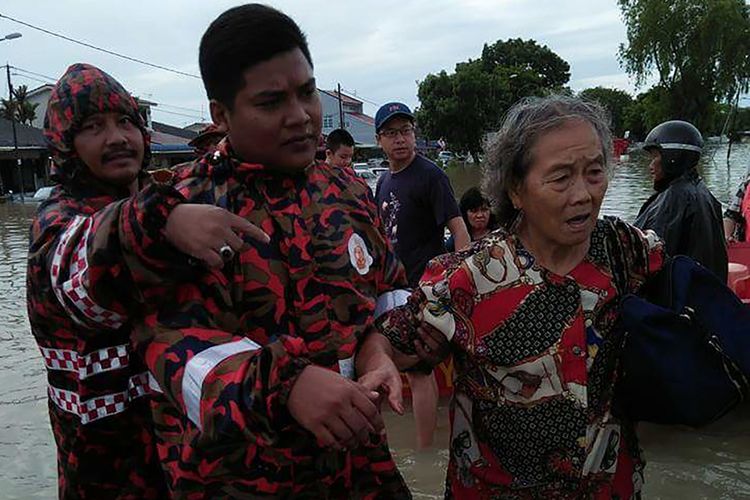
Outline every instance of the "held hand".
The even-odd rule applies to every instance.
[[[291,415],[298,423],[316,436],[320,446],[341,449],[353,448],[360,444],[368,444],[370,433],[378,434],[384,430],[383,420],[374,402],[379,397],[378,393],[366,389],[362,386],[345,378],[339,374],[327,369],[312,365],[306,367],[298,377],[290,393],[287,405]]]
[[[238,233],[247,235],[260,242],[267,243],[269,239],[268,235],[259,228],[246,220],[222,208],[210,205],[194,204],[183,203],[176,206],[168,217],[165,229],[165,234],[168,241],[180,251],[203,261],[211,267],[220,267],[224,265],[226,256],[222,256],[221,248],[227,246],[232,250],[223,252],[228,255],[242,250],[245,243]]]
[[[384,354],[371,361],[369,365],[372,369],[361,376],[358,380],[366,389],[379,392],[386,395],[390,406],[394,411],[401,415],[404,413],[402,391],[402,379],[392,359]]]
[[[417,331],[419,338],[414,340],[414,344],[416,352],[420,359],[433,367],[437,366],[441,362],[450,354],[451,346],[450,342],[440,331],[429,325],[423,324],[418,327]]]

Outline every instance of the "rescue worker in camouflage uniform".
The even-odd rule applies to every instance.
[[[378,393],[364,381],[355,382],[353,357],[362,338],[373,328],[374,316],[387,308],[406,283],[404,271],[387,242],[369,187],[350,170],[313,162],[321,126],[321,107],[306,39],[292,19],[270,7],[252,4],[227,10],[210,25],[200,44],[200,67],[214,122],[228,133],[217,149],[181,172],[175,186],[187,200],[221,206],[259,225],[270,237],[270,243],[255,245],[237,254],[222,270],[213,270],[178,288],[175,300],[148,316],[137,336],[140,353],[165,395],[154,404],[160,458],[168,469],[170,491],[175,498],[237,498],[394,499],[411,498],[389,452],[377,403]]]
[[[225,211],[198,205],[180,205],[184,198],[169,186],[152,183],[136,194],[139,184],[149,184],[144,169],[149,157],[149,137],[134,99],[110,76],[93,66],[78,63],[69,68],[52,91],[43,130],[53,157],[51,177],[58,184],[49,199],[40,206],[31,228],[27,275],[27,297],[29,320],[47,369],[50,418],[57,447],[59,498],[84,498],[164,498],[168,493],[156,452],[148,400],[150,382],[144,365],[130,351],[131,316],[140,314],[143,302],[153,302],[166,274],[188,276],[193,266],[187,264],[190,255],[219,266],[222,262],[215,250],[226,240],[227,224],[248,229],[249,223]]]

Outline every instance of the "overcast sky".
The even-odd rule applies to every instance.
[[[618,45],[625,41],[625,29],[615,0],[384,0],[378,1],[292,0],[268,2],[293,17],[308,36],[319,88],[332,89],[338,83],[365,101],[365,111],[373,115],[379,104],[400,99],[412,107],[418,105],[416,82],[443,69],[452,72],[456,63],[480,56],[483,43],[510,38],[531,38],[553,50],[571,65],[571,87],[576,90],[599,85],[635,92],[633,83],[620,67],[617,58]],[[107,49],[197,75],[199,71],[197,59],[199,39],[212,19],[238,2],[216,0],[208,2],[165,0],[140,1],[84,0],[35,1],[27,0],[2,0],[0,13]],[[163,104],[152,109],[154,120],[182,126],[208,117],[205,94],[200,80],[155,69],[86,48],[0,18],[0,38],[11,32],[22,32],[22,38],[0,42],[0,61],[56,80],[72,62],[90,62],[116,77],[132,94]],[[13,72],[14,85],[25,84],[31,88],[41,85],[46,78]],[[3,72],[0,94],[8,95]]]

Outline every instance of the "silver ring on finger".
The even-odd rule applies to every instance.
[[[225,244],[219,249],[219,253],[224,262],[226,262],[231,261],[235,254],[235,252],[229,245]]]

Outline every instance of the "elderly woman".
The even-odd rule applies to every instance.
[[[357,359],[358,370],[371,385],[379,377],[390,389],[393,406],[399,389],[392,374],[392,358],[405,367],[409,355],[436,347],[420,333],[420,326],[447,339],[455,360],[455,390],[450,410],[452,432],[445,498],[481,499],[582,498],[637,498],[643,481],[643,466],[633,424],[620,416],[612,399],[624,337],[616,327],[619,296],[637,289],[664,264],[662,246],[652,231],[644,233],[619,219],[597,217],[608,185],[611,138],[604,112],[598,106],[574,98],[554,96],[521,101],[510,110],[501,129],[488,147],[485,180],[487,192],[496,198],[502,227],[461,252],[440,256],[430,263],[419,286],[403,305],[379,317],[381,333],[369,336]],[[614,283],[627,283],[627,290],[617,290]]]

